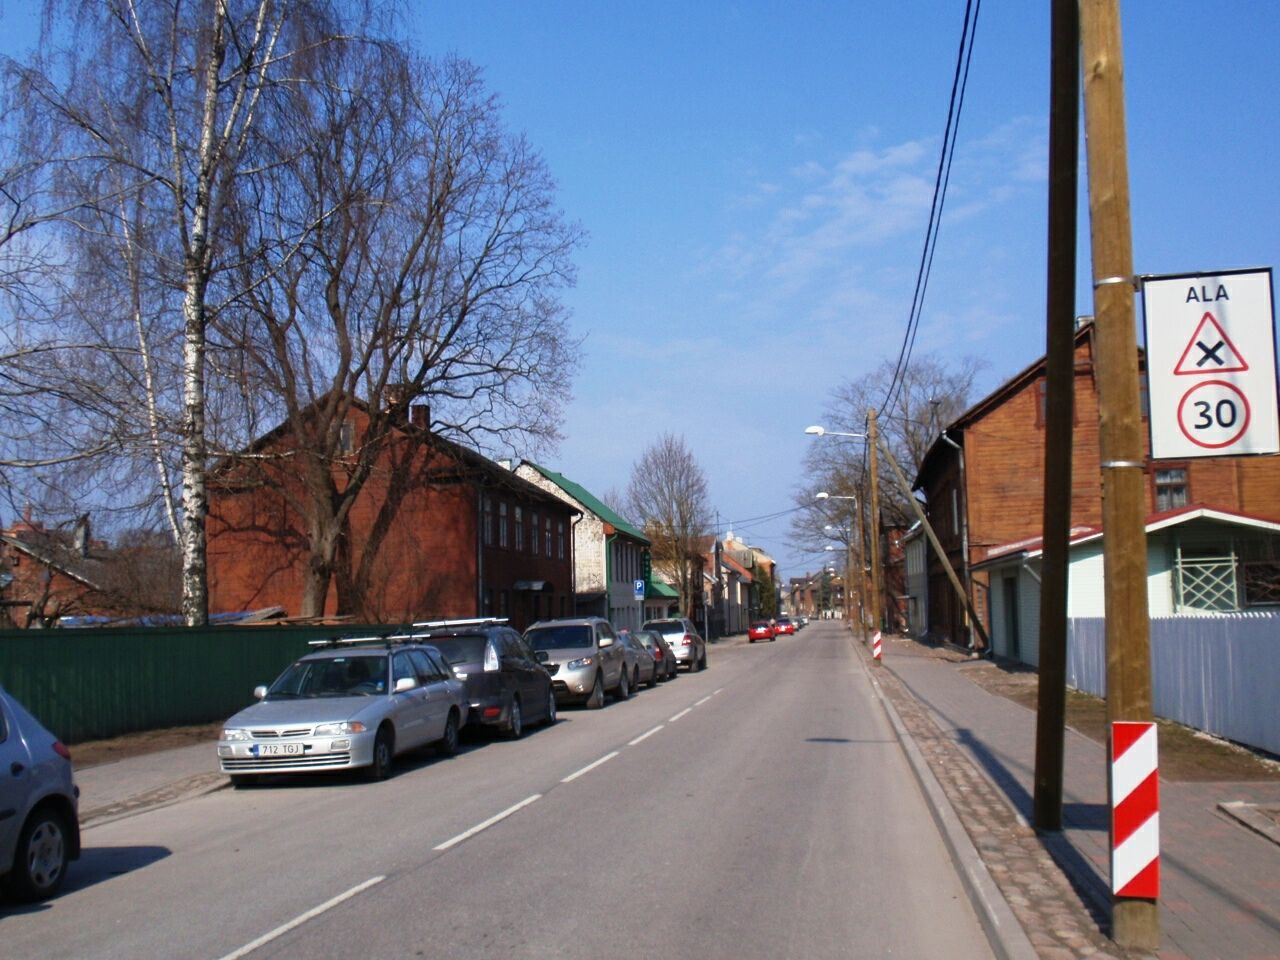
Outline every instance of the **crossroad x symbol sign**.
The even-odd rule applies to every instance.
[[[1211,312],[1205,312],[1174,370],[1175,375],[1199,375],[1249,371],[1249,366]]]

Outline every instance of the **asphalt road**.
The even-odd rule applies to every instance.
[[[710,646],[710,667],[598,711],[564,710],[556,727],[530,731],[522,742],[476,742],[454,759],[410,759],[386,783],[308,777],[243,791],[227,790],[86,830],[86,850],[61,898],[31,909],[0,908],[0,940],[5,958],[151,958],[540,957],[785,958],[914,957],[985,958],[991,953],[892,731],[841,629],[833,624],[817,624],[772,644]]]

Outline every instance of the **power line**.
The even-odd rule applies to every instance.
[[[893,375],[880,409],[887,411],[896,403],[909,365],[922,311],[942,216],[963,104],[981,0],[967,0],[944,133],[936,174],[929,218],[906,329]]]

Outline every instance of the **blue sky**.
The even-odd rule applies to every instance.
[[[625,488],[635,459],[662,431],[683,434],[708,476],[715,508],[725,523],[785,510],[802,479],[803,427],[819,420],[831,389],[897,355],[907,318],[926,221],[964,7],[963,0],[816,3],[638,2],[623,5],[575,0],[410,0],[413,41],[428,54],[455,53],[481,66],[512,130],[524,133],[543,154],[559,184],[558,203],[590,236],[578,255],[579,284],[565,296],[586,349],[558,453],[543,460],[598,493]],[[1280,141],[1274,101],[1280,90],[1280,17],[1269,0],[1231,0],[1215,5],[1169,0],[1123,5],[1135,266],[1143,274],[1275,264],[1280,257]],[[980,390],[987,391],[1043,354],[1049,2],[986,2],[982,10],[948,198],[916,352],[981,357],[987,364]],[[776,555],[785,577],[819,566],[788,548],[786,518],[737,529]],[[1077,313],[1092,313],[1086,243],[1082,251]]]
[[[624,487],[641,449],[664,430],[682,433],[704,466],[721,519],[756,517],[784,509],[800,483],[805,425],[818,421],[831,388],[898,354],[922,243],[964,7],[962,0],[882,3],[492,2],[441,0],[419,6],[415,40],[428,52],[452,51],[482,66],[511,126],[540,147],[560,185],[560,203],[590,234],[568,302],[587,349],[555,467],[597,491]],[[1263,0],[1205,5],[1174,1],[1126,4],[1123,13],[1135,266],[1148,273],[1275,264],[1280,251],[1276,94],[1280,94],[1280,16]],[[984,393],[1043,354],[1049,3],[988,3],[982,7],[950,191],[916,349],[921,352],[984,358]],[[789,577],[820,564],[789,549],[786,518],[745,528],[748,538],[772,551]],[[1082,248],[1077,313],[1092,313],[1086,243]]]

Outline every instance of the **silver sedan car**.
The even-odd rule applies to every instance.
[[[260,701],[227,720],[217,747],[222,769],[236,786],[251,784],[262,774],[338,771],[361,768],[374,780],[388,777],[396,756],[431,744],[446,757],[457,751],[459,732],[467,718],[468,704],[463,683],[456,679],[438,650],[426,645],[390,644],[385,640],[365,647],[359,639],[335,642],[291,664],[272,685],[254,690]]]

